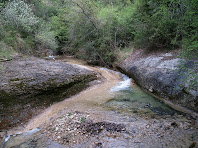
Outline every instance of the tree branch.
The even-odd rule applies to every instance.
[[[88,15],[88,13],[87,15],[85,11],[77,2],[71,1],[78,6],[82,11],[84,15],[88,18],[96,30],[98,31],[98,28],[97,27]]]

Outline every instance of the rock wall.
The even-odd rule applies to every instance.
[[[183,60],[177,57],[177,52],[169,52],[165,53],[165,52],[161,53],[153,52],[147,53],[143,50],[135,50],[131,55],[131,56],[124,61],[118,64],[118,68],[119,68],[125,73],[135,80],[135,82],[146,90],[158,96],[163,98],[164,101],[168,100],[176,105],[179,105],[188,109],[198,112],[198,70],[197,61],[194,60],[188,61]]]

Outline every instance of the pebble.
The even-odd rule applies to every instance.
[[[70,118],[73,119],[74,117],[74,115],[71,115]]]
[[[152,119],[147,122],[148,121],[142,122],[140,121],[141,124],[138,123],[138,126],[133,120],[134,124],[128,123],[127,128],[133,126],[129,132],[129,133],[122,132],[118,133],[112,133],[105,130],[103,129],[107,128],[102,124],[99,124],[97,128],[100,132],[102,130],[104,131],[99,134],[100,135],[95,137],[95,135],[90,134],[90,135],[85,131],[82,129],[86,127],[86,122],[82,124],[77,122],[84,116],[85,117],[89,117],[80,113],[75,115],[69,116],[64,118],[69,118],[63,121],[65,122],[60,122],[60,120],[54,121],[56,122],[50,124],[51,126],[49,129],[49,130],[55,127],[56,131],[56,132],[51,131],[51,135],[48,136],[52,136],[52,134],[56,133],[56,134],[57,135],[53,136],[53,141],[54,139],[60,143],[73,145],[82,141],[86,141],[89,137],[98,138],[97,140],[105,139],[121,140],[125,140],[123,141],[130,140],[134,141],[137,143],[142,143],[140,139],[145,138],[151,137],[151,139],[153,139],[159,140],[166,138],[168,136],[173,137],[177,132],[177,130],[184,129],[185,127],[189,127],[190,129],[190,122],[188,125],[186,122],[182,123],[180,121],[176,120],[169,120],[159,119],[161,120]],[[126,132],[126,128],[122,127],[121,130]],[[54,126],[51,125],[53,125],[57,124],[58,122],[58,125]],[[174,135],[171,136],[172,131]],[[66,136],[62,135],[63,132]],[[143,148],[146,145],[142,145]]]
[[[104,128],[104,126],[102,126],[99,128],[103,130]]]
[[[59,128],[57,127],[56,126],[55,131],[58,131]]]
[[[122,131],[125,131],[127,129],[123,128]]]
[[[150,129],[150,125],[146,125],[147,130],[149,127]]]

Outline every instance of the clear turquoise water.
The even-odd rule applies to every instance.
[[[129,78],[125,75],[121,74],[123,77],[123,81],[119,84],[111,89],[112,93],[116,93],[115,97],[114,97],[107,102],[106,102],[105,106],[114,109],[127,112],[130,113],[135,113],[141,115],[151,115],[151,116],[155,115],[162,116],[171,115],[171,116],[175,114],[175,113],[180,114],[182,114],[181,113],[171,108],[162,102],[158,99],[148,94],[142,90],[142,89],[135,85],[131,86],[130,83]]]

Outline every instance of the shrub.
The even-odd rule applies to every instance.
[[[42,46],[46,48],[48,48],[54,50],[57,48],[58,48],[57,41],[56,43],[55,35],[54,31],[51,31],[51,29],[49,25],[50,24],[43,24],[46,22],[42,22],[44,23],[41,23],[41,25],[38,31],[39,32],[36,32],[35,38],[36,42],[42,43],[41,44]]]
[[[53,16],[49,19],[51,19],[50,23],[51,21],[51,27],[54,32],[59,43],[60,44],[67,44],[69,39],[69,24],[70,26],[69,22],[70,23],[67,15],[69,12],[69,11],[66,7],[65,9],[61,9],[58,13],[58,15],[54,16]]]
[[[134,39],[136,47],[142,48],[142,47],[158,49],[165,48],[178,48],[182,47],[185,49],[186,55],[190,54],[193,55],[198,52],[197,43],[197,39],[198,21],[197,17],[198,13],[198,5],[197,0],[187,0],[183,1],[173,0],[160,1],[150,0],[140,0],[142,1],[135,0],[134,4],[135,12],[132,18],[132,25],[134,28]]]
[[[1,41],[0,42],[0,60],[5,59],[11,59],[11,57],[15,54],[16,54],[12,47],[8,46],[8,45]]]
[[[41,18],[38,17],[34,15],[33,11],[34,7],[33,5],[29,5],[22,0],[15,0],[8,2],[8,3],[2,11],[2,15],[5,23],[4,24],[7,28],[13,27],[11,32],[13,32],[13,30],[18,30],[20,33],[24,41],[27,41],[27,46],[28,48],[30,44],[32,47],[32,42],[35,41],[41,43],[42,46],[46,48],[55,49],[57,48],[57,45],[54,32],[50,30],[52,29],[51,28],[49,24]],[[6,40],[10,38],[8,36],[8,38]]]
[[[33,32],[36,26],[39,21],[39,19],[34,15],[30,6],[23,1],[21,0],[12,0],[14,1],[10,1],[3,10],[2,12],[3,16],[6,21],[7,24],[11,25],[24,32]]]
[[[190,0],[188,0],[187,3],[188,8],[185,13],[184,17],[183,17],[179,26],[180,29],[181,27],[182,38],[183,36],[182,40],[183,56],[184,56],[191,59],[193,58],[198,59],[198,16],[198,5],[197,0],[188,1]]]

